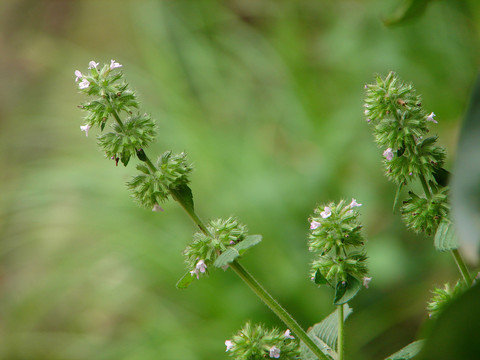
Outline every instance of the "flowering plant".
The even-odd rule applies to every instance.
[[[333,304],[337,307],[334,312],[305,332],[297,322],[239,262],[240,257],[249,249],[262,241],[261,235],[248,235],[247,227],[235,217],[220,218],[204,223],[196,213],[191,189],[189,185],[193,167],[188,161],[185,153],[175,154],[167,150],[153,162],[145,151],[156,138],[156,123],[149,114],[138,111],[139,105],[135,92],[130,89],[121,71],[122,65],[112,59],[109,64],[101,66],[95,61],[90,62],[86,73],[74,71],[79,91],[91,99],[80,106],[86,113],[81,129],[87,137],[91,128],[98,127],[101,134],[97,136],[97,144],[108,159],[127,166],[132,158],[137,158],[139,162],[136,166],[138,173],[126,184],[133,198],[140,205],[153,211],[163,211],[161,204],[170,199],[175,200],[199,228],[184,250],[186,273],[177,283],[177,288],[185,288],[216,268],[233,270],[248,286],[287,326],[286,330],[267,329],[262,325],[248,322],[238,333],[225,342],[226,352],[232,357],[239,360],[282,359],[325,359],[344,360],[344,322],[352,311],[348,303],[363,287],[367,288],[372,278],[368,276],[367,257],[359,210],[362,205],[357,200],[333,202],[315,208],[309,220],[308,248],[315,256],[311,264],[310,279],[320,287],[326,285],[334,289]],[[428,235],[436,233],[440,250],[452,250],[462,272],[467,287],[472,282],[455,246],[448,242],[450,231],[448,196],[444,168],[445,150],[436,144],[437,137],[426,137],[429,123],[436,123],[433,112],[428,115],[422,108],[420,99],[411,85],[405,85],[392,72],[385,80],[378,77],[376,84],[367,86],[365,113],[374,129],[377,144],[382,148],[387,176],[398,185],[396,200],[400,197],[402,188],[417,179],[421,181],[425,196],[420,196],[410,191],[400,211],[409,228]],[[438,313],[444,304],[465,288],[457,284],[452,292],[447,284],[443,290],[435,290],[435,297],[428,306],[432,314]]]

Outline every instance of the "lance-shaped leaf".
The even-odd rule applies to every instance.
[[[226,266],[237,258],[241,255],[248,249],[258,244],[262,239],[262,235],[249,235],[244,240],[233,246],[226,249],[214,262],[214,266],[218,268],[222,268]]]
[[[343,283],[341,282],[337,283],[335,290],[334,304],[339,305],[344,304],[353,298],[358,292],[362,288],[362,283],[357,279],[351,275],[347,275],[347,280]]]
[[[180,278],[176,284],[176,287],[179,289],[184,289],[188,287],[194,280],[195,279],[195,275],[193,275],[189,272],[187,272],[181,279]]]
[[[337,354],[335,350],[337,345],[338,331],[338,310],[336,310],[319,323],[315,324],[308,332],[309,337],[317,344],[324,354],[334,359],[337,359]],[[301,343],[300,350],[300,358],[303,360],[317,360],[317,357],[311,352],[304,343]],[[352,310],[347,303],[344,307],[344,322],[348,317],[352,312]]]

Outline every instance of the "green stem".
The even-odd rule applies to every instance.
[[[124,127],[123,123],[120,118],[116,111],[117,110],[112,109],[112,114],[120,128],[121,128],[122,131],[124,131]],[[111,105],[111,102],[110,103]]]
[[[229,265],[234,271],[254,292],[287,326],[291,331],[297,335],[300,340],[304,342],[307,347],[320,359],[325,360],[329,360],[290,314],[263,288],[253,276],[249,274],[245,268],[236,261],[235,261]],[[204,234],[208,236],[212,236],[203,222],[194,211],[193,207],[185,203],[175,190],[171,190],[171,196],[175,199]],[[112,113],[117,123],[122,130],[124,129],[122,121],[114,109]],[[151,171],[156,171],[156,168],[145,153],[145,161]]]
[[[343,305],[338,305],[338,335],[337,346],[338,360],[343,360],[344,358],[344,305],[342,304]]]
[[[252,275],[248,273],[246,269],[236,261],[235,261],[230,264],[230,268],[241,278],[262,301],[280,318],[292,332],[296,334],[299,339],[304,342],[307,347],[320,359],[328,360],[327,356],[324,354],[290,314],[264,289]]]
[[[465,263],[458,250],[459,249],[453,249],[455,250],[451,250],[451,252],[460,271],[462,275],[467,286],[471,286],[473,281],[467,268]]]
[[[424,191],[427,198],[427,199],[431,199],[432,195],[431,195],[429,187],[423,174],[422,172],[419,177]]]

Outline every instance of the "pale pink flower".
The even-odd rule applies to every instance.
[[[287,329],[284,334],[284,337],[287,339],[295,339],[295,337],[291,335],[291,333],[289,329]]]
[[[88,132],[91,127],[91,125],[87,124],[86,125],[80,126],[81,131],[85,131],[86,136],[88,137]]]
[[[97,67],[99,64],[99,63],[92,60],[92,61],[89,62],[89,66],[88,69],[93,69],[93,68],[97,69]]]
[[[359,207],[363,205],[364,204],[361,204],[357,203],[356,199],[352,198],[352,201],[349,206],[351,207],[349,208]]]
[[[232,349],[234,345],[232,341],[231,340],[227,340],[225,341],[226,351],[228,351]]]
[[[431,114],[427,116],[426,120],[429,121],[434,122],[432,123],[438,124],[438,121],[434,120],[435,115],[436,114],[432,112]]]
[[[363,277],[363,286],[368,289],[368,285],[372,279],[372,277]]]
[[[321,217],[325,219],[326,218],[330,217],[332,213],[331,212],[331,208],[326,206],[325,208],[324,206],[324,211],[320,213]]]
[[[112,59],[111,62],[110,66],[110,70],[114,70],[113,69],[122,67],[122,65],[117,62],[114,62],[116,61]]]
[[[312,220],[310,224],[310,229],[312,230],[316,229],[321,226],[321,223],[316,221]]]
[[[205,260],[201,260],[197,262],[197,263],[194,270],[190,271],[190,275],[195,275],[199,280],[199,274],[201,273],[205,273],[207,268],[207,266],[204,261]]]
[[[79,84],[79,88],[81,89],[85,89],[89,87],[90,83],[87,79],[83,79]]]
[[[387,161],[391,161],[393,158],[394,154],[392,150],[392,148],[389,148],[383,152],[383,156],[385,157]]]
[[[156,203],[152,209],[152,211],[157,212],[162,212],[165,210],[157,204]]]
[[[77,81],[83,77],[83,75],[79,70],[75,70],[74,75],[75,73],[76,79],[75,77],[75,82],[79,82]]]
[[[270,349],[269,354],[270,358],[279,358],[280,356],[280,349],[275,346],[274,346]]]

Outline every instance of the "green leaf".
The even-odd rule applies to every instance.
[[[334,305],[340,305],[345,303],[352,299],[358,292],[362,286],[362,283],[357,279],[351,275],[347,275],[347,279],[343,285],[342,282],[337,283],[335,291]]]
[[[396,209],[401,192],[401,191],[403,187],[403,183],[402,183],[398,186],[394,200],[393,207],[393,213],[395,213],[395,209]]]
[[[176,284],[176,287],[179,289],[184,289],[188,287],[194,280],[195,279],[195,275],[193,275],[189,272],[188,272],[181,278],[180,278]]]
[[[402,4],[397,7],[393,14],[386,19],[383,20],[383,23],[387,26],[397,25],[414,19],[422,15],[425,11],[428,5],[431,0],[403,0]]]
[[[451,194],[452,213],[460,247],[464,247],[469,253],[474,254],[478,251],[480,243],[480,135],[480,75],[477,79],[473,92],[471,96],[469,109],[465,117],[460,134],[457,152],[457,157],[452,177]]]
[[[336,344],[338,336],[338,309],[337,309],[323,320],[319,323],[315,324],[308,332],[309,337],[316,343],[325,355],[332,357],[336,357],[336,352],[332,349],[336,349]],[[302,342],[300,346],[300,358],[303,360],[316,360],[318,359],[304,343]],[[344,322],[352,312],[352,310],[347,303],[344,307]]]
[[[218,268],[222,268],[226,266],[237,258],[241,255],[248,249],[254,246],[263,240],[261,235],[249,235],[245,239],[234,246],[228,248],[214,261],[214,266]]]
[[[317,270],[315,274],[314,280],[315,284],[319,285],[323,285],[328,283],[327,279],[321,274],[320,270]]]
[[[411,343],[395,353],[386,358],[385,360],[409,360],[411,359],[419,353],[424,343],[424,340],[418,340]]]
[[[453,250],[458,248],[458,243],[453,226],[450,220],[444,218],[440,223],[437,229],[434,239],[434,244],[435,248],[439,251],[448,251]]]
[[[178,201],[185,206],[187,212],[192,213],[194,212],[194,208],[193,195],[191,190],[188,185],[184,184],[172,189],[170,189],[171,192]]]

